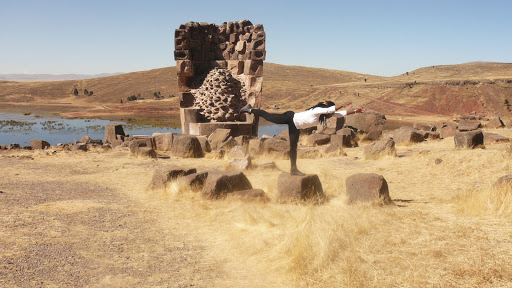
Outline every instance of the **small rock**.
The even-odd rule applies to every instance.
[[[307,142],[309,146],[319,146],[328,144],[330,142],[331,136],[326,134],[320,134],[314,133],[316,134],[312,134],[307,138]]]
[[[381,158],[383,156],[391,156],[396,157],[396,152],[394,139],[392,138],[383,138],[377,142],[369,144],[364,148],[364,153],[365,159],[373,159],[373,160]]]
[[[155,169],[149,188],[152,189],[161,188],[165,187],[168,182],[175,180],[179,177],[186,176],[197,172],[195,168],[190,169],[186,169],[175,167],[160,167]]]

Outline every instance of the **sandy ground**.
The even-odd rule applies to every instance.
[[[344,157],[299,160],[299,167],[307,173],[318,173],[330,202],[320,206],[267,203],[246,203],[234,200],[208,201],[174,183],[164,191],[147,190],[155,167],[166,165],[194,167],[200,170],[223,169],[225,161],[210,159],[150,159],[133,157],[125,150],[78,152],[28,151],[0,151],[0,286],[5,287],[393,287],[512,287],[512,214],[497,214],[492,211],[475,211],[475,216],[460,212],[471,192],[487,190],[498,177],[512,172],[508,144],[487,145],[485,149],[457,150],[453,148],[453,138],[398,147],[398,157],[372,161],[362,159],[362,147],[345,150],[348,155]],[[357,171],[382,174],[387,179],[394,204],[388,207],[346,204],[344,200],[344,179]],[[276,162],[278,170],[247,170],[248,177],[255,188],[262,188],[274,201],[277,193],[277,176],[288,167],[289,161],[270,159]],[[512,131],[498,131],[510,137]],[[438,165],[434,164],[437,157],[444,161]]]

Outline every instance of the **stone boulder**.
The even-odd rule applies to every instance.
[[[358,141],[357,143],[358,138],[354,131],[352,129],[348,128],[343,128],[339,130],[338,130],[335,135],[331,135],[330,142],[333,143],[337,144],[338,146],[350,148],[351,147],[358,147]]]
[[[484,136],[482,132],[483,131],[478,130],[477,131],[473,131],[461,132],[457,133],[454,138],[455,146],[457,148],[470,148],[472,149],[484,144]]]
[[[486,125],[486,128],[494,129],[501,128],[505,127],[505,125],[503,121],[502,121],[500,117],[496,117],[498,118],[491,119]]]
[[[232,193],[236,191],[251,189],[253,188],[247,177],[241,172],[210,172],[204,184],[202,192],[203,196],[208,199],[216,199],[221,198],[225,196],[229,193]]]
[[[209,144],[210,142],[211,149],[216,150],[220,148],[223,143],[227,141],[230,136],[231,132],[231,129],[217,128],[208,138]]]
[[[289,153],[290,147],[288,142],[286,141],[275,138],[268,138],[263,140],[263,152],[269,154],[284,158],[289,157]]]
[[[331,142],[331,144],[323,150],[324,155],[328,156],[329,157],[343,156],[347,156],[347,155],[344,151],[343,147],[336,143]],[[335,136],[334,134],[333,136]]]
[[[142,157],[155,158],[158,156],[155,150],[150,147],[139,147],[135,155],[138,157]]]
[[[307,142],[309,146],[318,146],[325,145],[329,143],[332,135],[314,133],[314,134],[309,135],[307,139]]]
[[[435,140],[440,139],[440,133],[436,131],[421,131],[421,132],[423,135],[425,140]]]
[[[228,195],[229,198],[232,198],[244,201],[253,202],[253,201],[262,202],[268,202],[271,200],[270,199],[265,193],[262,189],[249,189],[245,190],[235,191],[229,194]]]
[[[374,130],[382,130],[384,125],[386,121],[386,117],[380,113],[372,112],[366,112],[362,113],[357,113],[345,116],[345,126],[353,128],[358,132],[367,133]]]
[[[85,152],[88,151],[88,147],[86,143],[78,143],[71,145],[71,151],[81,151]]]
[[[443,139],[450,137],[454,137],[457,132],[456,127],[457,126],[449,124],[445,124],[441,127],[440,132],[440,137]]]
[[[181,180],[194,191],[198,191],[203,189],[204,185],[209,173],[207,172],[200,172],[196,173],[193,173],[182,177]]]
[[[278,201],[282,203],[285,202],[301,202],[299,201],[318,203],[324,202],[326,198],[319,177],[315,174],[311,174],[303,176],[297,176],[284,172],[278,176]]]
[[[371,159],[373,160],[381,158],[383,156],[391,156],[396,157],[396,152],[394,139],[389,137],[388,138],[384,138],[374,143],[368,144],[364,149],[364,153],[365,159]]]
[[[241,146],[234,146],[230,151],[226,156],[226,157],[228,161],[228,169],[233,170],[237,170],[242,171],[250,168],[251,166],[251,158],[249,154],[246,149]]]
[[[417,143],[422,142],[424,141],[424,137],[422,133],[417,129],[411,127],[405,126],[403,126],[393,132],[393,138],[396,144],[402,144]]]
[[[458,124],[457,128],[460,132],[473,131],[478,129],[481,128],[481,122],[477,120],[460,120]]]
[[[496,143],[505,143],[510,142],[510,138],[498,134],[492,133],[488,133],[484,132],[484,142],[485,144]]]
[[[45,149],[50,147],[50,145],[47,141],[36,139],[32,139],[30,142],[30,146],[33,150],[40,149]]]
[[[364,135],[362,141],[369,142],[375,141],[379,139],[382,135],[383,132],[382,129],[375,129]]]
[[[388,204],[392,203],[389,193],[389,190],[387,182],[383,176],[373,173],[360,173],[349,176],[346,180],[346,193],[348,198],[348,202],[352,204],[358,202],[379,202],[384,204]]]
[[[151,138],[145,138],[141,139],[136,139],[129,142],[128,146],[132,154],[137,154],[139,149],[140,148],[145,147],[153,149],[153,142]]]
[[[335,118],[337,117],[331,117],[327,119],[325,127],[322,123],[318,125],[317,126],[317,133],[323,134],[332,135],[336,134],[338,130],[342,129],[345,123],[345,118],[343,117]]]
[[[104,138],[103,143],[107,144],[111,144],[112,148],[119,145],[122,141],[119,136],[126,136],[126,135],[121,124],[109,124],[106,126],[106,130]]]
[[[173,133],[153,133],[152,136],[154,140],[154,144],[155,144],[153,148],[158,151],[171,151],[172,149],[172,144],[173,138],[175,134]]]
[[[288,141],[289,143],[289,130],[287,129],[285,130],[283,130],[279,135],[278,134],[276,138],[278,138],[282,140]]]
[[[149,186],[150,189],[164,188],[168,182],[173,181],[180,177],[196,173],[197,172],[195,168],[190,169],[186,169],[177,167],[159,167],[155,169],[151,182]]]
[[[263,139],[261,138],[256,138],[254,139],[250,139],[249,142],[248,149],[250,154],[253,155],[258,155],[263,153]]]
[[[202,148],[200,143],[196,136],[188,135],[174,135],[172,145],[171,154],[176,157],[189,158],[199,158],[204,156]]]

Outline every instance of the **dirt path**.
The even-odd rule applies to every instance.
[[[122,191],[130,182],[121,183],[130,172],[124,171],[114,160],[111,165],[104,165],[99,154],[88,159],[53,156],[53,164],[47,155],[29,154],[25,157],[1,157],[0,193],[0,286],[5,287],[97,287],[152,287],[156,286],[167,287],[210,287],[222,272],[222,265],[210,260],[204,244],[199,240],[200,236],[182,232],[183,221],[178,216],[171,222],[162,223],[161,213],[152,202],[145,202]],[[115,178],[125,174],[106,186],[104,175]]]

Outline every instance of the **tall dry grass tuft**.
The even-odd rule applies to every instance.
[[[489,185],[480,189],[474,188],[455,197],[457,211],[465,215],[476,216],[481,216],[506,217],[512,215],[512,185],[502,184],[504,185]]]

